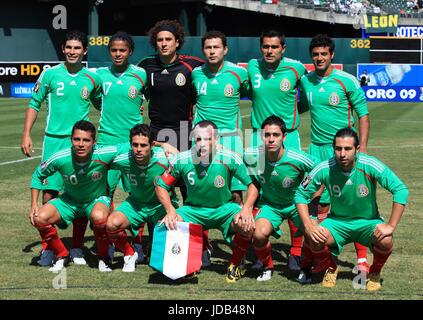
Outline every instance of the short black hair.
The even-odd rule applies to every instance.
[[[221,40],[224,47],[227,47],[227,40],[226,36],[223,32],[216,30],[209,30],[202,38],[202,47],[204,50],[204,45],[206,40],[216,38],[222,39]]]
[[[78,30],[71,30],[66,33],[62,43],[62,47],[65,47],[67,41],[72,40],[76,40],[81,42],[84,49],[87,48],[88,44],[88,39],[87,35],[83,32]]]
[[[261,129],[263,129],[268,125],[277,125],[281,130],[284,135],[286,132],[286,125],[283,119],[277,116],[273,115],[271,116],[270,116],[264,120],[261,126]]]
[[[74,125],[72,129],[72,137],[76,130],[91,132],[91,135],[93,139],[94,141],[96,137],[96,129],[94,125],[90,122],[85,120],[78,120]]]
[[[131,144],[132,142],[132,137],[139,135],[142,136],[148,137],[149,141],[149,144],[152,146],[154,139],[153,134],[151,130],[149,125],[145,124],[138,124],[136,125],[130,129],[129,140]]]
[[[319,34],[315,36],[314,36],[311,41],[309,47],[309,53],[311,54],[313,49],[317,47],[329,47],[329,52],[332,54],[335,50],[335,44],[333,40],[328,36],[325,34]]]
[[[123,41],[127,42],[129,48],[132,53],[133,53],[135,49],[135,45],[132,36],[130,35],[126,32],[122,31],[119,31],[114,34],[111,37],[109,41],[108,47],[109,51],[111,47],[113,41]]]
[[[357,148],[359,144],[359,139],[357,134],[356,131],[351,128],[343,128],[339,130],[338,130],[333,140],[333,146],[335,149],[336,138],[345,138],[350,137],[354,138],[354,144],[355,148]]]
[[[285,36],[283,33],[276,30],[265,30],[267,31],[263,31],[260,36],[260,47],[263,43],[263,39],[268,37],[269,38],[278,37],[282,46],[286,45],[285,44]]]

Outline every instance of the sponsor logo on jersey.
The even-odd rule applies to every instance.
[[[283,187],[286,188],[290,188],[294,185],[294,181],[289,177],[285,177],[282,183]]]
[[[137,96],[138,92],[136,87],[134,86],[130,86],[129,90],[128,91],[128,96],[133,99]]]
[[[181,253],[181,248],[179,244],[178,243],[174,243],[174,244],[171,249],[171,253],[177,255]]]
[[[166,70],[168,69],[164,69],[161,73],[162,74],[168,74],[170,73]]]
[[[361,184],[358,187],[358,193],[360,197],[365,197],[369,194],[369,190],[365,185]]]
[[[232,85],[231,84],[227,84],[224,89],[224,95],[228,97],[234,96],[233,95],[234,93],[234,89]]]
[[[83,99],[87,99],[89,94],[88,88],[85,86],[84,86],[81,91],[81,96]]]
[[[102,178],[102,174],[99,172],[97,171],[95,171],[93,172],[91,177],[93,181],[97,181],[101,179]]]
[[[216,188],[221,188],[225,186],[225,181],[223,177],[219,175],[219,176],[216,177],[214,181],[214,184]]]
[[[75,81],[76,80],[72,80],[69,84],[73,86],[76,86],[77,85]]]
[[[331,93],[331,95],[329,97],[329,104],[333,106],[335,106],[339,104],[340,100],[339,96],[335,93]]]
[[[185,77],[182,73],[178,73],[175,79],[175,83],[179,86],[184,86],[186,82],[186,78]]]
[[[278,172],[274,170],[273,170],[271,174],[273,176],[279,176]]]
[[[303,180],[301,183],[301,185],[305,190],[309,184],[310,183],[312,179],[310,175],[307,175]]]
[[[290,81],[288,79],[284,78],[280,83],[280,87],[281,91],[289,91],[290,89],[290,85],[291,87]]]

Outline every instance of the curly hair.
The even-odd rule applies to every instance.
[[[177,49],[178,50],[182,48],[184,41],[185,33],[182,26],[180,24],[177,20],[161,20],[156,23],[148,32],[149,40],[151,46],[155,49],[157,49],[157,34],[162,31],[169,31],[175,36],[175,40],[178,41],[179,45]]]

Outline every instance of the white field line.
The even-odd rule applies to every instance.
[[[20,151],[21,147],[7,146],[0,146],[0,149],[19,149]],[[40,150],[43,148],[32,148],[35,150]]]
[[[5,165],[17,163],[21,162],[28,161],[35,159],[38,159],[42,157],[40,156],[36,156],[32,157],[23,159],[15,160],[11,161],[3,162],[0,163],[0,166]]]

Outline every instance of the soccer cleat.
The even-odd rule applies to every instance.
[[[68,262],[68,258],[66,257],[58,257],[51,268],[49,268],[49,271],[54,273],[58,273],[63,269],[65,268]]]
[[[123,272],[133,272],[135,271],[135,267],[138,257],[138,252],[137,254],[136,250],[132,256],[124,256],[124,265],[122,269]]]
[[[227,269],[226,282],[230,283],[234,283],[240,279],[245,273],[245,270],[240,269],[239,267],[234,265],[235,264],[230,264]]]
[[[100,272],[110,272],[112,271],[111,267],[112,263],[110,258],[109,257],[101,258],[99,256],[99,261],[98,268]]]
[[[273,269],[263,268],[261,274],[257,277],[257,281],[261,281],[260,282],[271,280],[273,272]]]
[[[301,257],[299,256],[292,255],[290,254],[288,258],[288,266],[289,270],[294,271],[300,271],[301,269]]]
[[[137,254],[137,258],[136,263],[139,264],[143,262],[145,258],[145,256],[143,252],[142,245],[139,243],[133,243],[133,247],[135,251]]]
[[[252,265],[251,269],[255,270],[259,270],[263,268],[263,264],[258,258],[255,263]]]
[[[207,267],[211,266],[211,256],[212,252],[211,248],[203,251],[202,256],[202,267]]]
[[[79,265],[87,265],[87,263],[85,259],[83,254],[82,249],[78,248],[72,248],[69,253],[70,253],[70,258],[73,262],[74,264]]]
[[[297,281],[301,284],[310,284],[312,281],[312,274],[310,270],[308,270],[302,269],[304,270],[300,270],[300,272],[297,278]]]
[[[54,260],[55,256],[53,251],[51,250],[42,250],[40,257],[40,258],[37,262],[39,265],[44,267],[51,266],[54,262]]]
[[[325,287],[329,288],[337,286],[336,285],[337,277],[339,269],[338,267],[335,269],[331,267],[330,267],[327,269],[322,282],[322,286]]]
[[[115,246],[112,242],[111,244],[110,242],[108,250],[108,255],[111,261],[115,260],[114,259],[114,255],[116,248],[115,250]]]
[[[380,273],[370,273],[368,276],[366,287],[368,291],[377,291],[381,289],[381,286]]]

